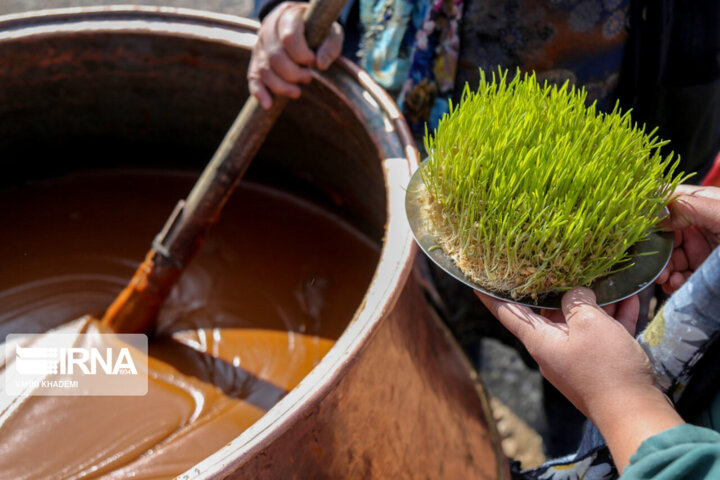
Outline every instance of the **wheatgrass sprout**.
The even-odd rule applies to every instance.
[[[507,72],[500,71],[488,81],[482,71],[479,88],[475,93],[466,86],[459,106],[450,105],[450,111],[440,121],[433,135],[424,135],[428,159],[421,172],[426,190],[420,194],[425,221],[444,250],[470,279],[487,290],[517,297],[529,295],[534,299],[547,293],[590,284],[593,280],[631,265],[630,246],[646,238],[660,220],[676,186],[687,177],[673,176],[679,160],[673,161],[673,153],[663,158],[659,148],[667,143],[632,122],[629,112],[622,113],[617,105],[611,113],[597,113],[595,106],[585,107],[586,93],[566,84],[560,87],[538,84],[535,75],[517,75],[509,82]]]

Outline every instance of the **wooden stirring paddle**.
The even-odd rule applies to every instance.
[[[271,109],[264,111],[254,96],[250,96],[200,177],[185,200],[180,201],[153,242],[151,248],[126,287],[115,299],[103,316],[102,322],[117,332],[126,333],[141,333],[150,329],[154,323],[160,308],[180,274],[201,247],[209,229],[219,218],[221,211],[239,180],[243,175],[288,101],[287,97],[275,97]],[[306,41],[312,50],[316,50],[328,35],[333,23],[338,17],[346,0],[312,0],[304,16]]]

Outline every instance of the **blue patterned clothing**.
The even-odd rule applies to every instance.
[[[360,20],[364,28],[358,51],[358,62],[361,67],[370,73],[374,80],[390,92],[398,92],[407,77],[410,66],[410,55],[413,49],[416,33],[423,22],[431,0],[359,0],[360,10]]]
[[[535,71],[541,80],[559,83],[566,81],[586,87],[589,102],[597,101],[601,108],[609,102],[617,82],[627,37],[626,18],[629,5],[628,0],[360,0],[361,22],[365,31],[359,49],[360,65],[380,84],[395,93],[402,86],[398,101],[411,128],[416,134],[423,134],[426,122],[431,131],[448,108],[448,100],[458,100],[466,82],[474,88],[478,83],[480,68],[494,72],[499,66],[510,70]]]
[[[422,135],[427,121],[431,131],[447,108],[447,99],[458,100],[466,82],[477,86],[478,68],[495,71],[498,66],[508,69],[535,70],[540,78],[556,82],[567,80],[586,88],[590,100],[597,100],[600,107],[611,106],[618,97],[624,110],[632,108],[637,123],[659,127],[658,136],[672,140],[672,148],[681,158],[680,170],[700,173],[695,179],[700,181],[720,149],[720,33],[720,1],[623,0],[349,0],[339,19],[346,31],[343,55],[359,62],[377,80],[394,94],[401,90],[398,100],[411,127],[417,135]],[[283,0],[255,0],[257,13],[261,19]],[[363,5],[362,22],[359,13],[361,1]]]

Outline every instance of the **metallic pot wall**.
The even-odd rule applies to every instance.
[[[445,328],[429,308],[411,272],[416,252],[403,212],[404,186],[417,164],[417,153],[404,121],[390,99],[366,74],[344,59],[324,74],[316,73],[301,99],[290,103],[247,175],[299,193],[344,216],[383,246],[376,273],[360,308],[334,347],[309,375],[258,422],[218,452],[203,461],[180,478],[507,478],[507,467],[483,392],[475,385],[471,369]],[[104,7],[36,12],[0,18],[0,152],[5,172],[0,183],[5,186],[85,168],[111,168],[122,166],[201,169],[248,95],[244,78],[257,24],[241,18],[188,10],[139,7]]]

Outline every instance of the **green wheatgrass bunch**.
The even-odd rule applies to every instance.
[[[425,134],[425,146],[429,157],[421,173],[427,189],[421,194],[423,213],[440,246],[469,278],[489,291],[509,294],[514,298],[529,295],[534,298],[551,291],[589,285],[594,279],[630,265],[629,247],[646,237],[662,216],[676,186],[687,177],[672,176],[678,162],[661,156],[660,147],[667,143],[633,124],[628,112],[622,113],[617,106],[610,114],[596,112],[595,106],[585,107],[586,92],[566,85],[561,87],[538,84],[534,74],[521,76],[519,71],[510,82],[502,70],[488,82],[482,72],[478,92],[472,92],[466,85],[460,106],[450,105],[450,112],[442,118],[433,136]]]

